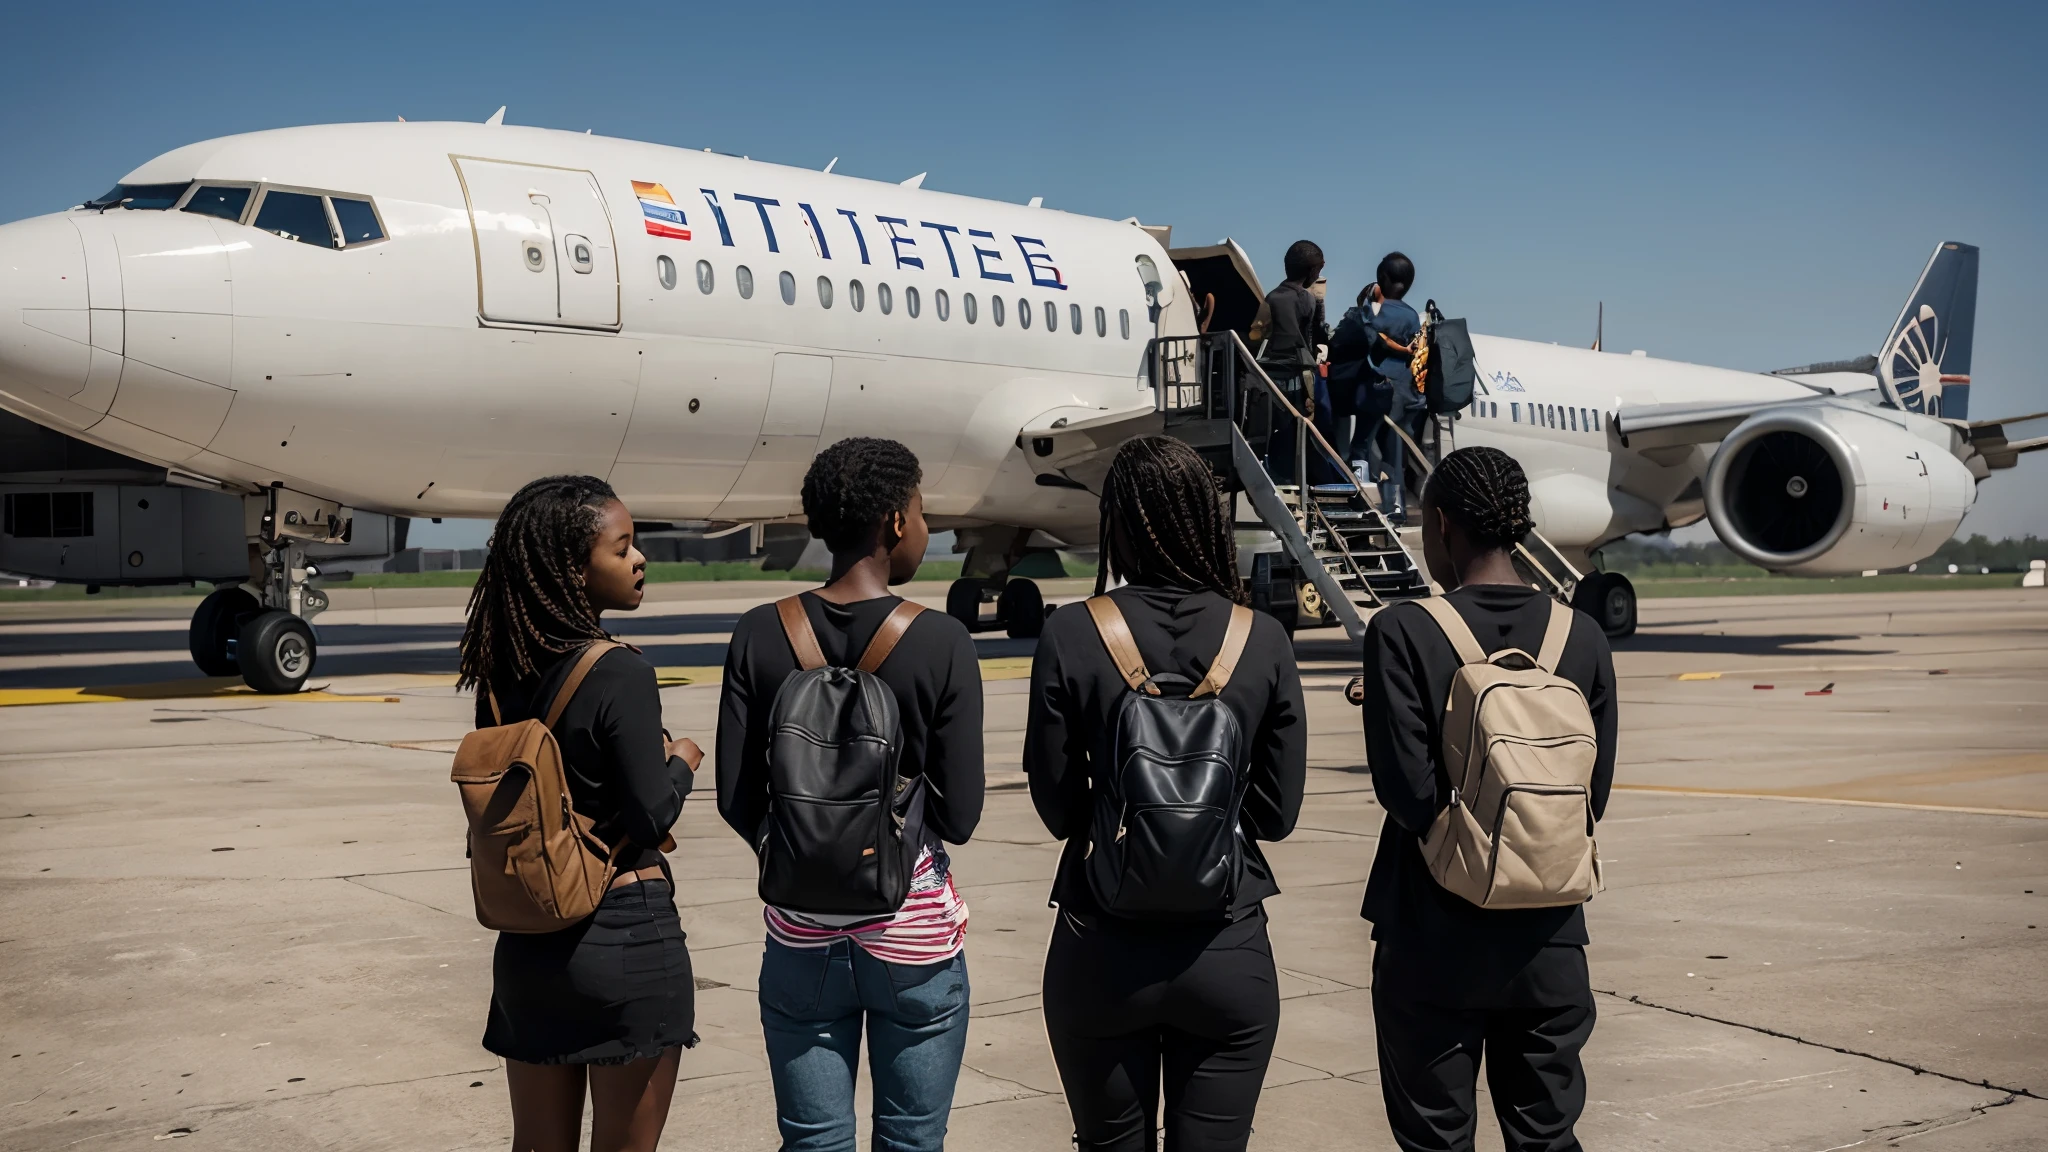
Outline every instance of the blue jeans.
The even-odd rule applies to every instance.
[[[943,1147],[953,1095],[964,1052],[969,1016],[969,986],[964,953],[936,965],[899,965],[877,960],[849,941],[840,940],[823,949],[795,949],[771,939],[766,942],[760,981],[760,1008],[777,1104],[778,1123],[785,1152],[853,1152],[857,1145],[854,1094],[863,1022],[867,1025],[870,1068],[874,1079],[873,1147],[880,1152],[937,1152]]]

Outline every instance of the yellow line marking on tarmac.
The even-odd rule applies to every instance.
[[[401,698],[395,696],[334,693],[323,690],[304,691],[290,696],[273,696],[257,693],[233,676],[143,684],[86,688],[28,688],[0,689],[0,707],[204,698],[256,700],[286,702],[399,703]]]
[[[1680,674],[1675,678],[1680,681],[1708,681],[1721,679],[1723,672],[1693,672]]]
[[[2016,809],[1851,799],[1816,795],[1752,791],[1704,789],[1653,785],[1616,783],[1611,788],[1617,790],[1709,798],[1738,798],[1869,807],[1917,811],[2000,816],[2048,820],[2048,810]]]
[[[183,679],[146,684],[76,688],[0,688],[0,707],[204,698],[249,699],[276,702],[398,703],[401,697],[381,694],[350,694],[316,690],[288,696],[269,696],[253,692],[237,677]],[[722,683],[722,666],[663,666],[655,669],[659,687],[710,686]],[[984,681],[1025,679],[1030,675],[1031,656],[985,658],[979,661]],[[409,687],[452,686],[457,678],[452,674],[407,674]]]

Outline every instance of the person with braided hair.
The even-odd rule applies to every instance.
[[[1034,805],[1047,830],[1065,842],[1050,897],[1058,912],[1046,960],[1042,999],[1046,1028],[1075,1127],[1077,1149],[1152,1150],[1162,1125],[1168,1150],[1244,1150],[1280,1020],[1277,980],[1263,902],[1280,891],[1257,842],[1281,840],[1292,831],[1303,799],[1308,734],[1299,676],[1289,638],[1275,619],[1259,612],[1218,697],[1238,721],[1246,779],[1238,824],[1242,864],[1228,909],[1213,920],[1138,919],[1105,913],[1086,875],[1096,794],[1107,789],[1116,715],[1129,688],[1085,604],[1070,604],[1048,619],[1034,658],[1023,760]],[[1249,600],[1238,570],[1229,505],[1204,460],[1182,440],[1144,436],[1121,445],[1102,485],[1098,590],[1116,605],[1148,670],[1201,682],[1223,648],[1235,607]]]
[[[1375,940],[1372,989],[1384,1101],[1395,1140],[1404,1150],[1466,1150],[1474,1147],[1476,1075],[1483,1054],[1496,1117],[1510,1152],[1570,1152],[1581,1147],[1573,1131],[1587,1096],[1581,1053],[1595,1022],[1585,951],[1588,936],[1582,904],[1543,908],[1481,908],[1437,884],[1421,851],[1421,839],[1454,797],[1442,750],[1442,720],[1460,660],[1449,637],[1418,602],[1386,608],[1371,617],[1364,643],[1363,729],[1375,795],[1387,811],[1361,909]],[[1528,480],[1515,459],[1492,447],[1468,447],[1446,454],[1425,485],[1421,506],[1424,560],[1432,578],[1485,651],[1540,652],[1553,602],[1520,578],[1511,551],[1532,529]],[[1615,676],[1606,636],[1591,618],[1575,611],[1555,673],[1578,687],[1591,713],[1598,744],[1588,797],[1595,820],[1605,810],[1614,770],[1617,726]]]
[[[694,1046],[694,982],[664,852],[702,754],[693,741],[667,739],[654,670],[635,650],[621,646],[599,655],[554,724],[574,810],[588,818],[616,858],[616,876],[593,916],[559,932],[500,934],[494,951],[493,990],[483,1046],[506,1060],[515,1152],[573,1152],[579,1145],[586,1088],[593,1105],[592,1152],[655,1149],[666,1121],[682,1048]],[[635,546],[632,516],[606,483],[591,476],[555,476],[533,481],[511,497],[495,525],[484,567],[471,596],[461,647],[459,687],[475,690],[478,728],[543,716],[589,644],[610,640],[599,614],[638,609],[644,592],[645,559]]]

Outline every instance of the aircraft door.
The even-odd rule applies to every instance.
[[[800,484],[817,450],[831,388],[833,360],[829,357],[785,353],[775,355],[767,405],[760,431],[737,482],[717,510],[718,519],[771,519],[800,512]]]
[[[615,331],[619,325],[617,256],[608,212],[595,178],[587,171],[464,158],[457,161],[473,226],[479,269],[480,314],[486,321],[513,324],[532,323]]]

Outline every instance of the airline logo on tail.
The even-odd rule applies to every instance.
[[[1877,372],[1885,399],[1899,409],[1959,420],[1967,415],[1979,251],[1977,247],[1946,241],[1937,248],[1878,355]]]
[[[691,235],[684,214],[676,205],[671,195],[662,184],[635,180],[632,185],[642,210],[646,232],[653,236],[690,241]]]

